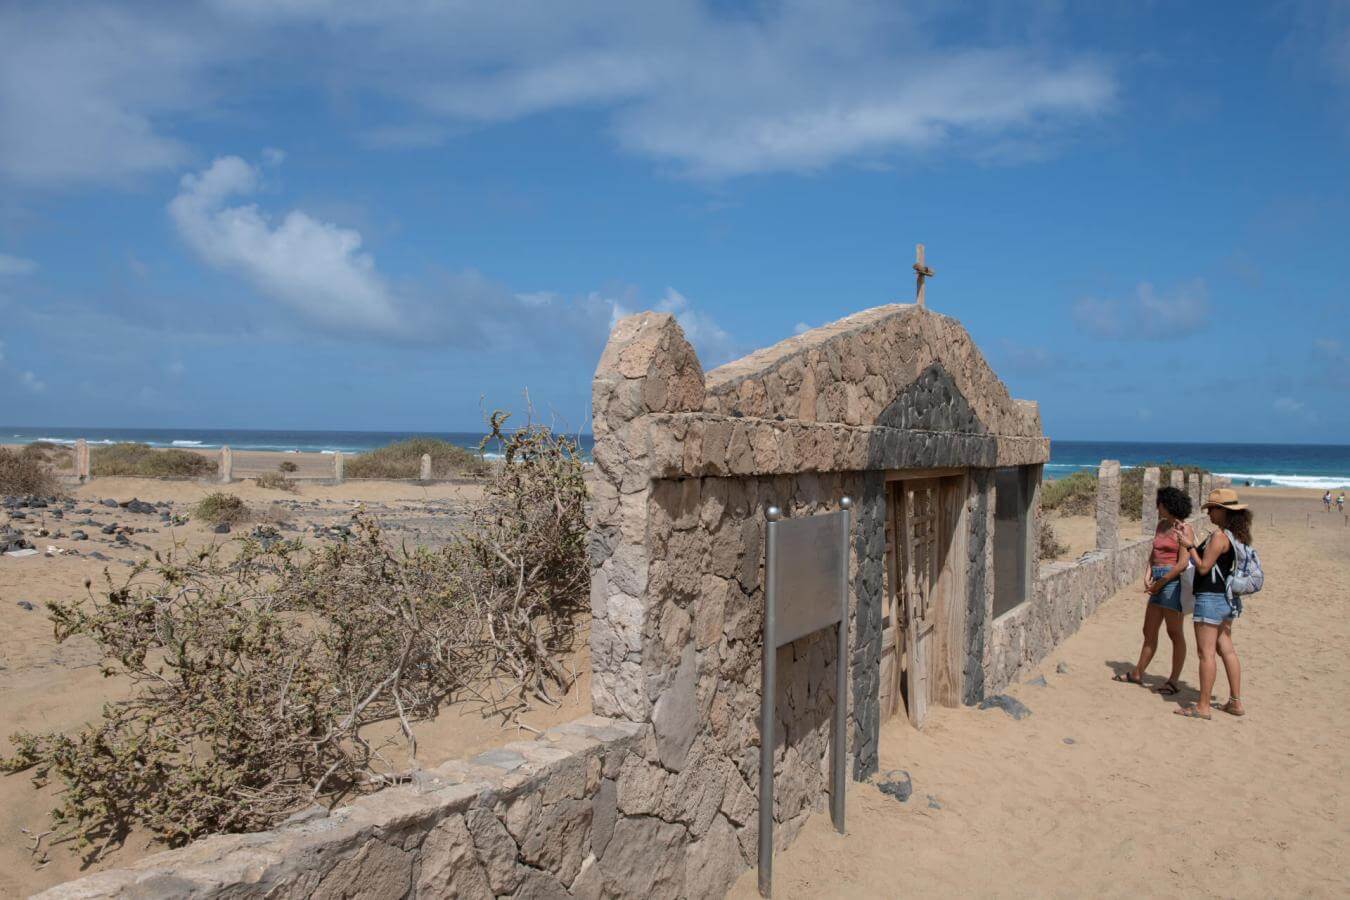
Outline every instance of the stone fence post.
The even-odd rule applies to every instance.
[[[1214,478],[1212,473],[1205,473],[1201,478],[1201,494],[1202,500],[1207,498],[1209,494],[1214,488]]]
[[[421,458],[419,479],[422,481],[430,481],[432,476],[432,460],[430,454],[423,454]]]
[[[333,477],[335,483],[340,484],[344,482],[344,461],[343,452],[339,450],[333,454]]]
[[[1119,545],[1120,466],[1117,460],[1103,460],[1100,465],[1098,476],[1096,515],[1096,545],[1098,549],[1117,549]]]
[[[1176,488],[1185,492],[1185,479],[1184,472],[1180,469],[1173,468],[1170,473],[1170,486]]]
[[[232,482],[232,452],[228,446],[222,446],[220,450],[219,469],[220,482],[226,484]]]
[[[81,483],[87,482],[91,476],[91,471],[89,449],[86,439],[81,438],[76,440],[75,457],[76,475]]]
[[[1158,520],[1157,505],[1157,493],[1160,481],[1160,470],[1156,467],[1149,467],[1144,469],[1142,487],[1141,510],[1141,533],[1147,537],[1152,537],[1156,529]]]
[[[1188,490],[1192,503],[1193,509],[1195,513],[1199,512],[1200,505],[1204,498],[1201,491],[1200,477],[1198,473],[1190,473],[1188,477]]]

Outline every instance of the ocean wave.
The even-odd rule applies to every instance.
[[[1311,476],[1268,473],[1241,473],[1222,472],[1214,474],[1231,479],[1236,486],[1250,480],[1254,486],[1273,486],[1318,489],[1330,489],[1350,487],[1350,476],[1333,476],[1323,475]]]
[[[171,440],[171,446],[194,447],[203,446],[203,442],[195,440]]]

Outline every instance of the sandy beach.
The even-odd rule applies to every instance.
[[[873,782],[849,785],[849,835],[836,836],[824,811],[776,862],[776,897],[889,897],[897,895],[1054,896],[1343,896],[1350,885],[1338,862],[1350,846],[1350,826],[1343,816],[1350,717],[1337,692],[1350,673],[1344,650],[1350,628],[1335,612],[1344,601],[1336,587],[1350,575],[1350,531],[1341,515],[1322,513],[1315,491],[1244,490],[1256,509],[1256,537],[1268,574],[1267,590],[1253,599],[1236,632],[1250,716],[1196,723],[1170,714],[1178,702],[1196,698],[1193,640],[1179,699],[1109,681],[1136,656],[1143,601],[1134,587],[1121,591],[1040,667],[1044,685],[1033,679],[1008,690],[1033,712],[1020,722],[997,710],[936,708],[922,733],[895,718],[882,728],[881,769],[908,771],[915,791],[905,804],[881,793]],[[93,645],[77,639],[58,646],[41,603],[83,596],[83,579],[125,572],[135,560],[179,541],[190,546],[231,539],[197,522],[167,528],[156,516],[111,509],[99,501],[139,498],[181,513],[221,486],[210,482],[106,478],[70,490],[77,507],[54,525],[68,533],[76,521],[117,522],[137,529],[120,547],[94,527],[88,542],[56,537],[39,543],[76,552],[0,561],[0,593],[7,622],[0,641],[0,731],[66,729],[96,718],[101,704],[120,695],[126,684],[100,676]],[[302,458],[312,476],[293,495],[240,480],[226,489],[311,541],[362,505],[412,542],[434,545],[453,532],[480,494],[475,484],[359,481],[323,484],[317,454],[238,454],[235,472],[274,471],[277,458]],[[28,847],[46,829],[55,786],[35,791],[25,773],[0,778],[0,896],[20,896],[88,872],[116,866],[161,849],[138,835],[89,869],[62,845],[35,856]],[[428,763],[485,750],[522,735],[466,702],[419,726],[422,759]],[[535,709],[520,721],[539,729],[587,712],[589,688],[584,679],[558,709]],[[1052,517],[1070,558],[1093,546],[1091,519]],[[753,869],[738,881],[732,896],[756,897]],[[1161,682],[1165,645],[1148,681]],[[570,663],[585,672],[584,653]]]
[[[1008,690],[1033,713],[1018,722],[1000,710],[936,708],[921,733],[897,717],[882,727],[880,769],[908,771],[914,794],[903,804],[868,782],[848,785],[848,835],[834,833],[827,812],[813,817],[791,848],[775,857],[776,898],[935,896],[1044,897],[1256,897],[1283,896],[1344,897],[1350,889],[1344,859],[1350,845],[1345,795],[1350,788],[1350,706],[1339,696],[1350,675],[1344,589],[1350,570],[1350,530],[1343,515],[1322,513],[1318,492],[1287,489],[1242,489],[1255,509],[1255,538],[1267,575],[1266,588],[1250,600],[1233,633],[1244,671],[1245,719],[1217,713],[1212,721],[1185,720],[1171,711],[1197,698],[1194,642],[1187,622],[1189,649],[1181,695],[1169,698],[1109,679],[1134,664],[1144,604],[1139,589],[1122,589],[1041,665],[1040,675]],[[730,896],[756,898],[756,873],[745,872]],[[1153,687],[1165,678],[1166,637],[1146,680]],[[1219,703],[1228,695],[1221,667],[1215,691]]]

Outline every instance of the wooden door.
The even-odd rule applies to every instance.
[[[899,601],[898,619],[902,620],[905,658],[901,666],[907,710],[911,721],[917,728],[923,724],[930,699],[929,673],[931,666],[929,657],[933,650],[934,623],[931,616],[940,563],[939,545],[941,519],[938,479],[914,479],[900,482],[895,529],[897,549]]]

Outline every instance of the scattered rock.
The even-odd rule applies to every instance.
[[[117,527],[115,523],[106,525],[101,528],[101,533],[105,534],[115,534]]]
[[[942,809],[940,802],[932,795],[927,795],[928,807],[930,809],[938,810]]]
[[[1048,683],[1043,675],[1037,675],[1036,677],[1026,682],[1029,686],[1044,687],[1048,687]]]
[[[82,530],[76,530],[71,532],[70,538],[73,540],[87,540],[88,536],[86,532]]]
[[[894,797],[902,803],[907,802],[913,791],[911,775],[905,770],[891,770],[881,774],[877,784],[879,790],[883,793]]]
[[[106,507],[116,508],[119,506],[118,502],[114,499],[109,498],[105,498],[100,501],[100,504]]]
[[[983,710],[997,708],[1002,710],[1016,720],[1020,720],[1030,715],[1031,711],[1020,701],[1007,695],[999,694],[987,698],[979,703],[978,709]]]
[[[1061,661],[1057,664],[1056,669],[1057,674],[1067,674],[1069,671],[1069,667],[1067,663]]]
[[[16,605],[28,611],[34,611],[34,605],[30,602],[25,600],[17,601]]]
[[[1075,739],[1069,737],[1065,737],[1062,742],[1067,745],[1073,745],[1076,743]]]
[[[212,528],[212,531],[217,534],[225,534],[230,533],[230,524],[221,522]]]

